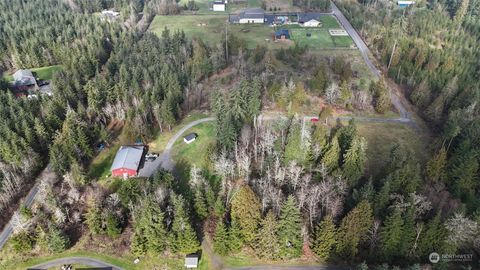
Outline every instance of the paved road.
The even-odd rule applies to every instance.
[[[352,38],[363,57],[365,62],[371,71],[374,76],[378,79],[381,77],[381,73],[376,67],[370,58],[370,51],[368,47],[360,36],[354,28],[343,14],[333,2],[331,1],[332,11],[344,28]],[[411,116],[411,113],[404,107],[399,98],[393,91],[389,91],[392,104],[396,108],[399,113],[401,117],[407,119],[407,122],[414,122]]]
[[[36,183],[32,188],[27,195],[24,200],[23,206],[24,205],[28,208],[30,208],[37,194],[38,190],[38,185],[43,178],[50,178],[55,177],[55,175],[49,164],[36,179]],[[11,224],[11,219],[4,228],[2,232],[0,234],[0,249],[2,249],[5,244],[12,233],[13,231]]]
[[[168,142],[163,153],[154,161],[145,163],[144,167],[139,171],[139,176],[145,177],[149,177],[153,175],[160,167],[166,170],[172,171],[174,165],[171,159],[171,151],[176,141],[189,129],[197,125],[206,122],[213,121],[216,119],[213,117],[207,117],[200,119],[196,120],[188,124],[178,131]]]
[[[222,270],[347,270],[352,268],[333,266],[269,266],[265,265],[267,266],[247,266],[243,267],[225,268]]]
[[[62,258],[53,260],[40,264],[31,267],[28,269],[47,269],[60,266],[67,264],[79,264],[94,267],[105,267],[103,268],[110,267],[114,270],[123,270],[123,268],[95,259],[87,257],[64,257],[66,258]]]

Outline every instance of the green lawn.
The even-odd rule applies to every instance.
[[[261,7],[260,0],[249,0],[245,3],[227,3],[225,12],[217,11],[210,10],[209,6],[209,2],[211,2],[214,0],[195,0],[198,10],[193,11],[187,10],[182,10],[183,14],[200,14],[204,15],[221,14],[225,14],[235,13],[240,10],[250,7]],[[182,7],[187,4],[189,0],[180,0],[178,4]]]
[[[350,48],[354,43],[350,36],[333,36],[335,37],[331,37],[335,46],[335,47],[339,47]]]
[[[174,16],[156,16],[148,29],[160,37],[166,26],[172,32],[178,30],[183,30],[188,38],[196,37],[211,45],[218,43],[223,36],[225,27],[228,17],[223,15],[197,15],[187,16],[178,15]]]
[[[207,164],[207,156],[209,149],[216,141],[214,123],[212,122],[206,122],[193,127],[186,131],[184,135],[193,132],[198,134],[198,138],[190,144],[186,144],[183,140],[179,140],[174,144],[173,149],[173,160],[175,161],[182,160],[186,161],[191,165],[195,164],[197,167],[204,168]]]
[[[334,42],[329,34],[328,30],[324,29],[314,28],[298,28],[294,29],[291,29],[290,32],[291,37],[298,45],[303,46],[307,46],[312,49],[321,48],[334,48],[335,46]],[[310,33],[311,35],[309,38],[306,33]]]
[[[151,142],[149,144],[149,150],[152,152],[163,152],[164,149],[171,137],[182,128],[189,123],[196,120],[203,118],[208,117],[208,115],[200,112],[192,112],[192,113],[188,115],[183,119],[181,121],[178,125],[176,125],[169,131],[165,131],[162,133],[158,134],[157,138]]]
[[[322,28],[330,29],[333,28],[337,29],[341,27],[339,23],[335,17],[331,15],[323,15],[319,17],[322,24]]]
[[[120,144],[114,144],[112,147],[106,148],[99,153],[92,162],[89,170],[88,175],[90,179],[98,179],[100,180],[107,177],[110,173],[110,169],[114,159],[117,152],[120,147]]]
[[[54,65],[50,66],[37,68],[32,68],[30,69],[35,76],[41,80],[51,80],[52,78],[54,73],[60,71],[63,67],[60,65]],[[13,81],[13,78],[12,74],[3,74],[3,77],[8,81]]]

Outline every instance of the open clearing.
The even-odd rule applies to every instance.
[[[189,16],[177,15],[175,16],[156,16],[153,21],[150,27],[150,31],[160,36],[166,27],[171,31],[183,30],[188,38],[200,38],[209,45],[214,45],[224,40],[224,30],[227,25],[229,33],[235,35],[237,38],[245,40],[248,48],[254,48],[258,45],[262,45],[272,49],[278,49],[292,46],[296,43],[303,46],[307,46],[313,50],[320,49],[348,48],[352,47],[354,41],[349,37],[331,37],[328,31],[331,28],[341,28],[335,17],[328,15],[323,15],[319,18],[323,26],[316,28],[304,28],[297,25],[287,25],[275,28],[264,24],[230,24],[226,25],[228,17],[224,15],[193,15]],[[275,29],[288,28],[291,32],[293,42],[288,40],[279,42],[274,42],[274,35]],[[312,35],[309,37],[305,36],[308,32]]]
[[[207,163],[208,153],[211,146],[214,145],[216,140],[214,122],[207,122],[198,125],[186,131],[183,135],[193,132],[199,134],[196,140],[190,144],[186,144],[183,140],[183,136],[182,135],[182,140],[178,140],[173,147],[173,153],[172,158],[175,162],[179,160],[187,161],[191,165],[195,165],[200,168],[205,167]]]
[[[391,147],[396,143],[410,149],[415,155],[421,164],[427,160],[429,156],[429,152],[427,148],[429,139],[426,135],[417,133],[415,130],[404,124],[386,123],[376,123],[356,122],[357,128],[360,135],[366,138],[367,142],[367,157],[368,157],[366,169],[368,174],[374,176],[379,173],[386,164],[389,159],[390,151]]]
[[[54,73],[60,71],[63,67],[60,65],[54,65],[50,66],[37,68],[32,68],[30,69],[34,75],[35,76],[39,79],[42,80],[51,80],[53,76]],[[8,81],[13,81],[13,74],[7,74],[3,73],[3,78]]]
[[[259,0],[249,0],[244,2],[234,3],[227,3],[226,8],[224,12],[220,11],[216,11],[210,10],[210,6],[209,2],[212,2],[212,0],[194,0],[198,10],[193,11],[187,10],[182,10],[183,14],[225,14],[234,13],[242,9],[247,8],[251,8],[260,7],[261,5]],[[179,0],[179,6],[183,7],[184,5],[188,4],[189,0]],[[288,0],[280,0],[283,1],[290,1]]]

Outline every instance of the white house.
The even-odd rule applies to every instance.
[[[239,20],[238,22],[242,24],[253,23],[262,23],[262,25],[265,21],[265,13],[263,9],[259,8],[254,8],[250,9],[246,9],[242,11],[239,15]]]
[[[198,262],[199,260],[198,255],[187,255],[185,258],[185,264],[184,266],[188,269],[197,268],[198,266]]]
[[[101,13],[104,19],[108,20],[109,21],[113,21],[117,19],[120,14],[120,13],[113,10],[103,10]]]
[[[226,7],[225,2],[223,1],[214,1],[213,4],[213,11],[225,11]]]
[[[319,21],[315,19],[311,19],[311,20],[304,22],[303,26],[308,27],[317,27],[321,24],[320,23]]]

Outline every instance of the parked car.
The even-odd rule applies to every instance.
[[[146,158],[152,157],[156,158],[160,155],[157,153],[147,153],[146,156]]]

